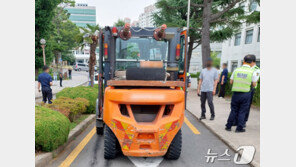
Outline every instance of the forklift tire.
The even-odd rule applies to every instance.
[[[114,159],[116,156],[119,150],[118,147],[119,144],[116,137],[112,131],[108,126],[105,126],[104,141],[104,158],[107,159]]]
[[[175,136],[167,152],[164,157],[165,159],[172,160],[176,160],[180,157],[182,145],[182,135],[181,128]]]

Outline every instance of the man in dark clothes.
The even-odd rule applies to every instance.
[[[220,81],[219,82],[221,86],[220,87],[220,91],[218,97],[224,98],[225,94],[225,88],[227,81],[228,73],[227,64],[225,63],[223,63],[223,70],[220,77]]]
[[[62,86],[63,75],[61,71],[59,74],[60,86],[61,88]]]
[[[49,74],[49,68],[48,66],[44,66],[43,69],[43,73],[41,73],[38,77],[38,91],[41,92],[40,87],[42,87],[42,93],[43,101],[45,104],[48,99],[48,103],[51,104],[52,102],[51,103],[52,97],[52,89],[49,87],[53,85],[52,81],[52,77]]]

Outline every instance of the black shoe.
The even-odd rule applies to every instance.
[[[210,120],[214,120],[215,116],[212,115],[210,119]]]
[[[241,129],[241,130],[236,129],[236,131],[234,132],[238,133],[242,133],[246,131],[245,129]]]
[[[229,128],[225,127],[226,132],[227,131],[231,131],[231,128]]]
[[[200,119],[200,120],[205,119],[207,118],[205,116],[201,116]]]
[[[244,124],[243,126],[245,129],[246,125],[246,124]]]

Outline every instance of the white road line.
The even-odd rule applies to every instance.
[[[161,162],[163,161],[163,157],[150,157],[146,158],[140,157],[128,157],[133,163],[136,167],[158,167]]]

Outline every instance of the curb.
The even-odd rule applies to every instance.
[[[71,142],[84,130],[94,121],[95,121],[95,114],[92,114],[83,121],[79,124],[73,129],[70,131],[67,142],[60,146],[55,150],[51,152],[43,153],[35,157],[35,167],[43,167],[49,164],[50,161],[57,155],[62,152],[67,145]]]
[[[217,137],[224,143],[228,146],[229,146],[235,153],[237,148],[231,144],[231,143],[226,140],[220,135],[217,133],[209,126],[204,122],[202,120],[198,120],[200,119],[190,111],[187,108],[186,110],[193,116],[202,124],[211,132]],[[253,167],[260,167],[260,164],[258,162],[252,161],[249,165]],[[240,155],[242,154],[240,153],[239,153]]]
[[[89,82],[90,81],[85,81],[87,82],[84,82],[75,86],[72,87],[74,87],[81,86]],[[42,94],[41,96],[37,96],[36,95],[35,100],[38,99],[42,98]],[[58,92],[54,93],[52,93],[53,96],[57,94]],[[66,86],[65,88],[67,88]]]

